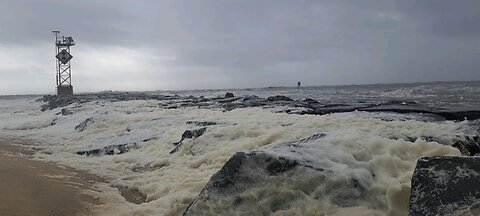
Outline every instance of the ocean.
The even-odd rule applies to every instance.
[[[237,89],[174,91],[85,93],[75,100],[67,101],[59,106],[45,106],[49,101],[36,101],[42,96],[0,96],[0,136],[32,140],[35,159],[53,162],[97,175],[106,180],[90,192],[105,204],[94,208],[99,215],[250,215],[408,215],[408,202],[412,175],[417,159],[426,156],[461,155],[460,151],[450,145],[467,137],[479,136],[480,123],[477,117],[480,112],[480,81],[466,82],[450,82],[307,87],[273,87],[253,89]],[[262,164],[243,164],[237,171],[228,189],[212,191],[208,186],[213,177],[237,153],[253,156],[252,152],[276,159],[286,160],[294,165],[273,174],[259,168]],[[138,193],[142,201],[136,203],[125,199],[121,190]],[[224,98],[227,91],[235,94],[232,98]],[[290,98],[273,98],[280,95]]]

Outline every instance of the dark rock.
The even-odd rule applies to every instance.
[[[322,133],[318,133],[320,134],[315,134],[306,138],[301,139],[291,143],[286,144],[286,146],[291,147],[297,147],[305,143],[316,140],[320,139],[326,136],[326,134]]]
[[[173,96],[169,95],[152,95],[144,93],[128,92],[99,92],[101,93],[89,94],[79,94],[67,96],[55,96],[47,95],[42,98],[37,100],[38,101],[48,102],[42,106],[42,111],[51,110],[60,107],[64,107],[74,103],[85,103],[95,101],[108,101],[115,102],[119,101],[138,100],[162,100],[160,101],[178,100],[183,98],[177,95]],[[188,97],[183,97],[189,99],[197,99],[193,96]]]
[[[334,113],[349,112],[351,112],[357,110],[357,108],[356,107],[352,107],[348,107],[323,108],[317,108],[311,109],[307,111],[302,112],[299,114],[305,114],[318,115],[322,115]]]
[[[195,139],[199,137],[205,133],[207,128],[205,127],[202,128],[193,130],[186,130],[182,135],[181,140],[175,143],[173,143],[174,147],[170,152],[170,154],[172,154],[176,152],[180,147],[181,146],[184,139]]]
[[[419,159],[412,177],[411,185],[412,185],[409,204],[409,216],[415,216],[457,215],[477,215],[471,212],[476,211],[480,208],[480,157],[465,157],[444,156],[440,157],[425,157]]]
[[[229,159],[220,171],[216,173],[212,179],[214,179],[211,184],[216,188],[225,188],[233,184],[236,180],[239,169],[246,157],[245,153],[239,152],[241,153],[237,153]]]
[[[138,189],[133,189],[128,187],[122,186],[118,186],[114,185],[113,187],[117,188],[119,191],[121,196],[125,198],[125,200],[131,203],[138,204],[146,203],[147,201],[147,197],[146,195],[141,193]]]
[[[446,144],[435,137],[429,136],[423,136],[421,137],[405,137],[405,141],[406,140],[410,142],[414,142],[418,139],[421,139],[426,141],[427,142],[437,142],[441,144]]]
[[[258,101],[263,99],[259,97],[254,95],[247,95],[249,96],[245,96],[243,99],[243,101]]]
[[[228,92],[225,94],[225,98],[231,98],[235,97],[233,93]]]
[[[63,108],[61,111],[61,115],[65,116],[68,115],[72,115],[73,113],[73,111]]]
[[[195,100],[194,103],[200,103],[209,102],[211,99],[201,97],[201,98]]]
[[[290,170],[298,164],[296,161],[288,160],[283,157],[281,157],[273,162],[271,162],[266,168],[266,169],[271,175],[275,175],[286,172],[286,171]]]
[[[292,99],[286,96],[280,95],[275,95],[277,96],[272,96],[267,98],[268,101],[293,101]]]
[[[51,126],[56,125],[56,124],[58,120],[58,118],[54,118],[56,119],[52,120],[50,124]]]
[[[235,97],[231,98],[223,99],[216,101],[219,103],[225,104],[226,103],[230,103],[236,101],[240,99],[240,97]]]
[[[163,102],[158,105],[166,109],[174,109],[188,107],[211,108],[222,108],[227,111],[239,108],[254,107],[275,106],[279,104],[296,108],[300,107],[307,108],[299,112],[290,112],[288,108],[281,112],[300,114],[304,114],[323,115],[332,113],[357,111],[378,112],[411,113],[426,115],[434,115],[447,120],[454,120],[459,121],[480,119],[480,110],[456,110],[452,108],[434,108],[426,106],[410,101],[390,101],[378,104],[373,104],[356,102],[341,104],[321,104],[312,99],[306,99],[300,102],[296,103],[291,98],[282,95],[272,96],[266,99],[253,95],[239,97],[226,93],[225,97],[211,98],[188,96],[155,95],[153,94],[129,92],[102,92],[94,94],[84,94],[69,96],[58,97],[49,95],[37,100],[46,102],[41,107],[41,111],[52,110],[59,107],[64,107],[74,103],[79,104],[90,102],[110,101],[147,100],[158,100]]]
[[[210,215],[214,213],[220,215],[229,215],[240,212],[244,215],[274,215],[282,210],[291,208],[298,205],[305,197],[317,197],[314,199],[327,199],[333,205],[347,207],[359,205],[365,195],[370,193],[368,184],[352,175],[341,174],[341,178],[335,177],[338,175],[326,161],[331,160],[326,158],[316,158],[311,148],[315,148],[315,152],[319,152],[323,148],[333,148],[326,145],[322,141],[326,134],[317,134],[307,138],[273,147],[269,147],[259,151],[245,152],[240,152],[233,155],[218,172],[214,174],[200,193],[186,209],[183,215]],[[314,195],[315,191],[323,191],[321,196]],[[364,173],[374,179],[373,174]],[[351,163],[346,166],[355,166],[355,163]],[[363,168],[357,167],[352,167],[358,170]],[[369,178],[366,175],[361,178]],[[330,156],[328,152],[324,155]],[[302,212],[296,213],[302,215]]]
[[[206,126],[217,125],[217,122],[207,121],[187,121],[186,123],[187,125],[192,124],[198,126]]]
[[[134,139],[137,141],[128,142],[130,143],[118,144],[114,144],[103,147],[88,150],[78,151],[75,153],[80,155],[95,156],[111,155],[118,154],[122,154],[127,152],[138,147],[137,143],[146,142],[159,138],[155,136],[152,137],[138,137]]]
[[[471,154],[463,141],[458,141],[453,144],[452,143],[452,147],[454,147],[458,149],[461,153],[462,155],[466,156],[470,156]]]
[[[404,106],[412,105],[416,105],[417,103],[413,101],[403,101],[391,100],[393,101],[389,101],[385,103],[380,104],[383,105],[406,105]]]
[[[471,120],[480,119],[480,110],[471,110],[469,111],[451,111],[447,112],[443,111],[433,111],[431,112],[444,117],[448,120],[458,120],[456,121]]]
[[[305,103],[317,103],[319,102],[315,100],[310,98],[307,98],[302,101]]]
[[[348,107],[352,105],[344,104],[324,104],[326,105],[322,105],[321,108],[325,108],[340,107]]]
[[[46,102],[54,100],[57,96],[53,95],[45,95],[41,98],[36,100],[36,102]]]
[[[88,118],[76,126],[75,129],[76,130],[79,132],[82,132],[88,128],[88,126],[89,126],[94,123],[93,117],[89,117],[91,118]]]
[[[122,154],[127,152],[136,147],[138,145],[135,143],[131,143],[127,144],[122,144],[106,146],[106,147],[82,151],[78,151],[75,153],[79,155],[94,156],[111,155],[118,154]]]
[[[47,104],[42,105],[41,111],[52,110],[59,107],[64,107],[76,102],[77,102],[76,97],[72,96],[56,96],[54,97],[48,97],[49,100]]]
[[[473,156],[480,153],[480,143],[479,136],[467,136],[466,135],[465,140],[460,140],[454,143],[452,146],[460,150],[461,154],[467,156]]]
[[[182,135],[182,140],[184,139],[197,138],[204,134],[206,131],[206,127],[203,127],[203,128],[192,130],[186,130]]]

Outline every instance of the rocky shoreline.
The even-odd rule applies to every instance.
[[[103,92],[105,93],[83,94],[60,97],[47,95],[37,101],[47,103],[42,106],[42,111],[49,110],[70,105],[75,103],[81,106],[81,104],[96,101],[107,101],[112,102],[136,100],[155,100],[159,101],[159,107],[169,109],[173,109],[191,107],[217,109],[222,109],[228,111],[239,108],[256,107],[262,107],[266,108],[277,107],[284,107],[279,112],[298,114],[322,115],[332,113],[359,111],[374,112],[383,112],[406,113],[421,114],[429,117],[433,120],[454,120],[459,121],[480,119],[480,110],[470,110],[428,107],[413,101],[398,101],[394,100],[381,103],[368,103],[360,101],[349,103],[321,103],[313,99],[294,100],[286,96],[281,95],[271,96],[267,98],[262,98],[254,95],[240,96],[236,96],[232,93],[228,92],[223,96],[209,98],[201,96],[197,97],[191,95],[187,96],[173,95],[165,95],[149,94],[141,92],[137,93],[122,92]],[[66,110],[61,113],[63,115],[71,113]]]
[[[419,159],[412,178],[409,207],[411,215],[442,215],[460,212],[474,214],[477,210],[480,197],[475,191],[480,191],[480,186],[471,182],[480,182],[480,167],[477,165],[480,151],[479,125],[480,110],[470,110],[438,108],[427,107],[412,101],[392,101],[375,104],[360,102],[345,104],[323,104],[312,99],[296,100],[280,95],[263,98],[252,95],[246,96],[237,96],[227,92],[225,96],[208,98],[200,96],[158,95],[143,93],[107,93],[78,95],[66,97],[45,96],[38,100],[45,103],[42,107],[42,111],[63,108],[57,115],[70,115],[75,113],[75,109],[85,103],[112,102],[135,100],[158,100],[158,108],[168,109],[191,108],[189,107],[221,110],[227,112],[238,108],[257,107],[290,114],[309,115],[323,115],[333,113],[359,111],[389,113],[413,114],[413,117],[397,117],[400,121],[418,118],[427,122],[437,122],[449,120],[458,121],[468,120],[468,125],[477,133],[459,135],[458,139],[453,142],[434,137],[408,137],[391,139],[406,139],[413,142],[419,139],[451,146],[457,148],[463,156],[428,157]],[[264,213],[285,211],[302,205],[296,191],[315,197],[317,192],[304,185],[315,185],[311,188],[323,188],[322,195],[328,196],[331,203],[338,206],[351,207],[359,204],[360,200],[369,198],[369,194],[374,192],[374,188],[365,179],[375,180],[378,175],[355,162],[344,162],[352,170],[364,170],[359,173],[341,174],[350,176],[337,181],[337,190],[331,190],[326,182],[336,178],[341,171],[333,169],[327,164],[322,163],[318,155],[312,155],[311,152],[321,152],[331,144],[325,141],[329,134],[317,134],[310,137],[257,151],[239,152],[232,156],[219,172],[213,175],[198,196],[188,207],[183,214],[192,215],[215,213],[239,212],[247,214],[258,213],[259,209],[254,212],[249,207],[260,201],[265,206]],[[174,143],[170,154],[175,154],[182,146],[184,139],[195,139],[208,132],[209,127],[224,123],[204,121],[184,122],[194,128],[184,131],[178,142]],[[125,153],[138,147],[136,142],[111,145],[97,149],[88,149],[76,152],[78,155],[99,156]],[[247,191],[270,187],[269,191],[278,191],[275,195],[262,197],[249,197]],[[88,118],[74,128],[80,133],[94,123],[95,118]],[[447,188],[446,192],[432,193],[433,188]],[[441,205],[449,208],[440,208],[432,200],[439,201]],[[156,137],[150,137],[137,142],[146,142]],[[319,154],[323,157],[332,157],[329,155]],[[284,185],[280,188],[275,188],[275,185]],[[398,210],[391,209],[392,215]],[[299,182],[299,178],[308,180]],[[272,185],[266,187],[265,182]],[[439,174],[443,179],[439,180]],[[382,119],[388,121],[392,119]]]

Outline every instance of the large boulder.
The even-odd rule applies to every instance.
[[[342,158],[338,152],[334,152],[334,146],[323,142],[325,134],[317,134],[305,139],[253,152],[239,152],[232,156],[219,172],[213,175],[200,193],[186,209],[183,215],[319,215],[332,213],[332,208],[338,207],[348,209],[363,205],[370,197],[373,180],[375,176],[372,172],[349,159]],[[364,215],[378,213],[375,209]],[[327,160],[329,156],[337,161]]]
[[[425,157],[418,160],[411,182],[411,192],[409,204],[409,216],[425,216],[448,215],[480,215],[480,157],[465,157],[443,156],[441,157]]]

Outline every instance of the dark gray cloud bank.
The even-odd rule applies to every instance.
[[[268,86],[295,85],[297,81],[302,81],[304,85],[322,85],[461,80],[480,80],[480,1],[472,0],[449,1],[445,0],[404,0],[286,1],[275,0],[253,1],[215,1],[211,0],[193,1],[120,1],[0,0],[0,94],[53,93],[55,80],[53,50],[53,36],[50,31],[56,29],[74,37],[78,45],[73,48],[73,83],[77,91],[183,89],[260,87]]]

